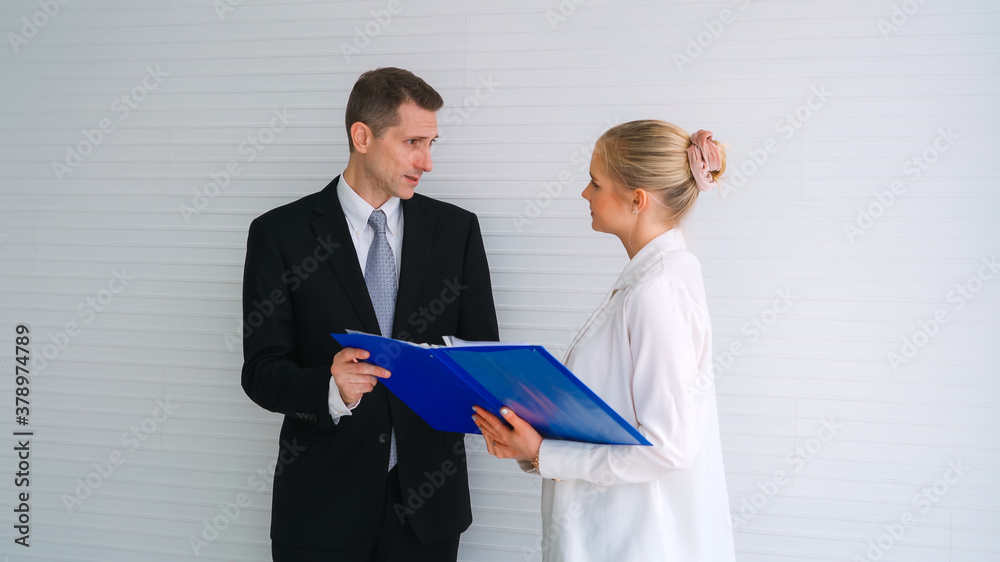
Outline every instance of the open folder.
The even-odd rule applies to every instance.
[[[500,407],[508,406],[529,423],[545,438],[607,444],[651,445],[644,437],[541,346],[478,342],[463,342],[461,347],[431,347],[364,333],[330,334],[343,346],[363,349],[372,353],[367,361],[391,371],[391,377],[379,381],[432,427],[443,432],[480,433],[471,418],[474,404],[501,418]]]

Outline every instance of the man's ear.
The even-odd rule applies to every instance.
[[[369,145],[374,136],[370,128],[365,124],[359,121],[352,124],[350,131],[355,150],[363,154],[367,153]]]

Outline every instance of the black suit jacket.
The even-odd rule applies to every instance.
[[[273,490],[271,536],[275,542],[307,548],[358,549],[374,539],[385,512],[384,496],[389,456],[389,431],[394,428],[397,437],[398,475],[406,506],[397,506],[421,541],[430,542],[456,536],[472,523],[463,435],[435,431],[381,384],[363,397],[357,408],[334,425],[328,407],[331,362],[341,347],[330,335],[352,329],[379,334],[377,320],[336,190],[339,176],[321,191],[265,213],[250,224],[244,275],[244,362],[241,385],[252,400],[268,410],[284,414]],[[418,195],[401,202],[404,219],[402,255],[393,331],[394,338],[439,344],[444,334],[472,340],[498,340],[498,329],[486,256],[477,217],[461,208]]]

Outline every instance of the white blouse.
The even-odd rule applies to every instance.
[[[735,560],[732,527],[721,449],[716,398],[712,381],[712,340],[700,264],[687,248],[681,231],[673,229],[652,240],[633,257],[606,298],[578,334],[563,363],[652,443],[653,447],[601,445],[545,439],[541,445],[539,463],[542,477],[543,555],[547,562],[615,561],[729,562]]]

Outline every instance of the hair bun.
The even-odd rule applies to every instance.
[[[720,171],[722,166],[722,155],[717,145],[712,139],[712,132],[702,129],[691,135],[691,146],[686,148],[691,172],[700,191],[706,191],[717,185],[712,173]]]

